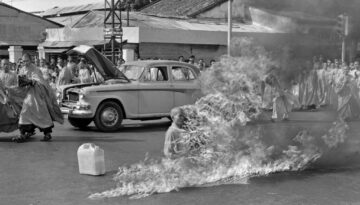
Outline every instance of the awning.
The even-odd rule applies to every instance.
[[[44,48],[44,51],[47,53],[64,53],[70,49],[66,48]]]
[[[109,43],[109,40],[92,40],[90,41],[46,41],[40,44],[39,46],[47,49],[54,48],[67,48],[75,47],[80,45],[84,45],[93,46],[102,45],[106,43]],[[126,40],[121,41],[126,44],[127,40]],[[116,43],[120,43],[117,39],[116,42]],[[66,49],[68,50],[70,49]]]
[[[60,48],[67,48],[82,45],[87,45],[92,46],[101,45],[109,41],[107,40],[93,40],[89,41],[46,41],[40,44],[39,46],[43,47]]]

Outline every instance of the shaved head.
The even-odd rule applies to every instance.
[[[9,71],[9,60],[7,59],[2,59],[1,62],[0,66],[2,70],[6,71],[5,72]]]
[[[25,53],[24,55],[23,53],[22,60],[23,65],[27,67],[28,66],[31,64],[31,58],[29,54],[27,53]]]

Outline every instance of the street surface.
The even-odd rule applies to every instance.
[[[111,179],[120,165],[130,164],[143,160],[147,152],[154,157],[162,156],[163,141],[165,132],[170,123],[167,119],[155,121],[126,121],[123,129],[116,133],[102,133],[96,131],[94,125],[87,131],[80,131],[70,126],[67,121],[63,126],[56,124],[52,142],[40,142],[42,136],[37,130],[37,134],[30,142],[19,144],[11,142],[11,137],[15,136],[17,132],[0,134],[0,205],[70,205],[135,204],[154,205],[169,204],[173,205],[196,204],[221,204],[225,205],[232,204],[335,204],[360,204],[360,161],[359,156],[360,144],[360,122],[351,123],[350,137],[344,144],[337,148],[313,165],[310,169],[300,172],[275,173],[269,176],[259,177],[251,179],[248,184],[240,185],[229,185],[201,188],[187,188],[169,193],[153,195],[145,198],[132,200],[124,197],[96,200],[91,200],[87,198],[90,194],[107,190],[115,187],[115,182]],[[79,174],[76,153],[79,146],[88,142],[92,142],[104,149],[107,172],[105,176],[88,176]],[[262,125],[268,134],[276,132],[283,137],[279,141],[286,141],[288,136],[294,136],[299,130],[306,128],[316,132],[321,133],[329,129],[331,122],[317,122],[315,118],[318,114],[314,113],[314,119],[308,122],[298,121],[293,121],[281,123],[266,123]]]

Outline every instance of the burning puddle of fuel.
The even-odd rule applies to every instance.
[[[255,124],[264,114],[260,111],[261,103],[258,89],[261,81],[269,68],[276,63],[262,48],[250,46],[241,57],[231,58],[225,58],[201,75],[202,89],[205,96],[192,105],[182,106],[185,113],[186,124],[184,128],[186,132],[181,143],[198,148],[189,150],[186,155],[173,159],[164,158],[160,159],[152,159],[147,156],[144,161],[128,166],[122,166],[114,177],[116,188],[99,193],[91,194],[90,199],[123,196],[128,196],[133,199],[144,197],[157,193],[165,193],[187,187],[203,187],[227,184],[247,184],[249,178],[268,175],[274,173],[288,171],[301,171],[305,169],[341,143],[345,143],[348,126],[343,120],[334,121],[330,129],[318,136],[312,136],[306,128],[293,136],[282,136],[286,140],[280,142],[259,126],[249,126],[248,123]]]

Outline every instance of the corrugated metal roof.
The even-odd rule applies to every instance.
[[[160,0],[142,9],[141,12],[147,14],[157,16],[166,17],[185,18],[192,17],[202,11],[212,8],[217,5],[225,2],[228,0]]]
[[[45,17],[55,16],[60,15],[58,16],[74,13],[83,12],[87,12],[93,10],[99,10],[104,9],[104,3],[95,3],[93,4],[88,4],[75,6],[67,7],[57,7],[47,10],[40,14],[38,15]]]
[[[149,16],[136,12],[130,12],[130,26],[133,27],[149,28],[168,29],[196,30],[211,31],[227,31],[228,26],[226,22],[219,20],[218,21],[214,20],[192,19],[191,20],[185,19],[178,19],[164,18]],[[71,25],[74,28],[99,27],[103,27],[104,17],[104,12],[100,11],[91,11],[85,15],[75,23]],[[252,25],[239,23],[233,22],[233,32],[260,32],[271,33],[282,32],[271,28],[261,25],[255,23],[251,24]],[[126,13],[122,13],[123,26],[127,25],[126,24]]]
[[[73,15],[69,16],[59,17],[47,18],[50,20],[56,22],[65,26],[73,27],[73,25],[77,23],[80,19],[84,17],[87,14],[81,14],[77,15]]]

